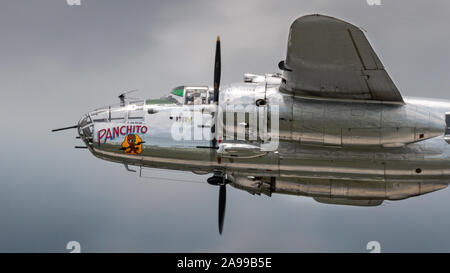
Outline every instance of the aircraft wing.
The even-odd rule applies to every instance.
[[[279,63],[280,69],[284,70],[282,83],[280,87],[281,91],[285,91],[300,95],[331,98],[366,100],[403,103],[401,95],[362,31],[358,27],[335,18],[321,15],[309,15],[298,18],[291,26],[289,35],[286,60]]]

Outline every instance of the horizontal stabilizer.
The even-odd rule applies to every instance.
[[[283,81],[280,90],[300,95],[316,97],[342,99],[381,101],[403,104],[403,100],[397,88],[386,71],[383,65],[362,31],[357,27],[349,23],[332,17],[320,15],[309,15],[298,18],[290,27],[286,60],[278,65],[283,71]]]

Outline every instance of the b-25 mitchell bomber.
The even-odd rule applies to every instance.
[[[97,109],[83,116],[77,125],[59,129],[76,128],[87,149],[98,158],[130,166],[188,171],[198,174],[209,174],[208,183],[219,187],[219,231],[222,232],[225,210],[226,184],[258,195],[287,194],[312,197],[320,203],[361,206],[379,206],[386,200],[400,200],[446,188],[450,180],[450,112],[450,101],[402,96],[360,28],[338,19],[321,15],[309,15],[298,18],[291,26],[288,39],[286,59],[277,64],[282,73],[261,75],[245,74],[243,82],[220,87],[221,64],[220,39],[217,39],[213,86],[182,86],[174,88],[167,96],[159,99],[137,100],[129,99],[125,93],[120,96],[120,104]]]

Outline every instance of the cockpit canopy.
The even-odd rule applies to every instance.
[[[190,105],[204,105],[213,103],[213,98],[214,94],[213,89],[206,86],[178,86],[171,90],[168,96],[157,99],[150,99],[146,100],[146,105],[153,104],[167,104]]]
[[[214,92],[213,89],[206,86],[201,87],[197,86],[197,87],[180,86],[171,90],[170,94],[164,97],[157,99],[137,100],[124,100],[124,102],[119,105],[114,105],[97,109],[89,113],[90,122],[116,122],[141,121],[144,117],[144,112],[150,109],[145,105],[205,105],[213,103]]]

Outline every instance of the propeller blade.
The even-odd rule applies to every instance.
[[[219,105],[219,90],[220,86],[221,70],[221,51],[220,40],[220,36],[217,36],[216,47],[215,57],[214,74],[214,95],[213,100],[216,105]],[[217,122],[217,119],[218,113],[214,113],[213,117],[215,121],[211,128],[211,132],[214,136],[212,140],[211,141],[211,147],[216,149],[217,145],[217,141],[215,131],[215,126]]]
[[[219,92],[221,73],[221,51],[220,40],[220,36],[217,37],[216,48],[215,58],[214,77],[214,102],[217,103],[219,98]]]
[[[78,125],[74,125],[74,126],[65,127],[51,130],[53,132],[65,130],[78,128]]]
[[[224,185],[220,185],[219,196],[219,233],[222,234],[223,227],[225,214],[226,202],[226,184],[222,184]]]

